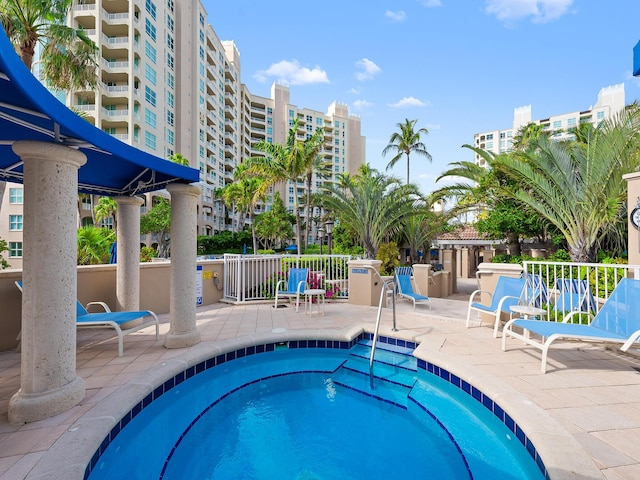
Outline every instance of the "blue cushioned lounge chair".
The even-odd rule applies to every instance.
[[[573,318],[580,312],[572,312],[564,318],[562,322],[516,319],[510,320],[505,326],[503,333],[502,348],[506,351],[506,340],[507,336],[519,339],[525,343],[540,349],[542,353],[541,371],[545,374],[548,350],[554,341],[561,339],[577,340],[587,342],[600,342],[620,344],[620,350],[625,351],[640,340],[640,280],[622,278],[607,300],[594,317],[589,325],[570,323]],[[514,331],[514,326],[523,329],[522,333]],[[536,334],[542,338],[532,338],[530,333]]]
[[[497,339],[500,322],[501,313],[503,312],[511,314],[510,307],[519,304],[524,291],[526,282],[525,278],[516,278],[503,276],[499,276],[496,286],[493,292],[478,289],[472,292],[469,301],[466,325],[469,329],[471,318],[471,312],[486,313],[494,316],[494,336]],[[477,294],[486,293],[490,295],[491,302],[488,306],[475,301]]]
[[[428,296],[423,295],[418,292],[414,291],[411,279],[413,272],[412,267],[395,267],[396,287],[398,297],[412,301],[414,310],[417,303],[418,304],[427,304],[431,310],[430,300]]]
[[[568,312],[576,310],[586,312],[596,312],[596,302],[590,290],[587,280],[572,279],[566,278],[558,278],[556,281],[556,289],[560,292],[554,306],[554,310],[559,311]]]
[[[115,329],[118,337],[118,351],[119,356],[123,356],[123,340],[125,335],[135,332],[150,326],[155,325],[156,335],[156,341],[159,337],[159,322],[155,313],[147,310],[139,311],[126,311],[112,312],[107,304],[103,302],[89,302],[85,308],[77,299],[76,306],[76,326],[84,328],[110,327]],[[137,320],[141,320],[147,317],[151,317],[146,321],[144,321],[140,324],[126,328],[121,328],[126,324]],[[87,307],[98,305],[104,310],[103,312],[89,313]],[[22,292],[22,281],[15,281],[17,286]]]
[[[309,269],[307,268],[290,268],[288,274],[288,279],[285,283],[284,279],[277,282],[276,288],[275,303],[274,308],[278,308],[278,298],[289,298],[296,297],[296,313],[299,309],[300,296],[304,294],[305,288],[307,288],[307,280]],[[286,286],[286,290],[282,289]]]

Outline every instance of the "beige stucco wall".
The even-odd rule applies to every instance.
[[[17,344],[16,337],[21,328],[21,295],[14,282],[22,278],[22,271],[17,269],[9,269],[0,271],[0,337],[0,351],[15,348]],[[169,312],[170,289],[170,261],[140,263],[140,308],[162,314]],[[95,266],[78,266],[78,287],[77,298],[84,304],[93,301],[103,301],[115,310],[116,306],[116,265],[99,265]],[[203,305],[218,303],[223,297],[223,260],[207,260],[198,262],[203,268]],[[214,272],[218,274],[219,282],[217,286],[214,280]]]

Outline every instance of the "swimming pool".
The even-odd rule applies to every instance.
[[[349,342],[307,341],[260,345],[220,355],[194,366],[170,380],[147,397],[122,420],[103,443],[87,469],[88,479],[119,478],[209,478],[222,479],[255,478],[334,479],[347,478],[423,478],[426,471],[433,478],[544,478],[544,465],[526,436],[500,408],[474,388],[435,366],[405,354],[415,345],[384,338],[386,345],[379,344],[374,373],[378,376],[373,391],[369,387],[367,356],[367,334]]]

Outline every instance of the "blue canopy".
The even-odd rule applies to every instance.
[[[33,76],[20,59],[5,33],[0,26],[0,180],[23,183],[23,162],[12,150],[12,143],[19,140],[31,140],[56,143],[78,149],[86,155],[87,163],[79,169],[79,192],[111,196],[128,196],[163,189],[171,182],[190,183],[199,182],[199,171],[152,155],[126,144],[95,127],[70,110],[57,99]]]
[[[635,46],[633,50],[633,75],[636,76],[640,76],[640,40]]]

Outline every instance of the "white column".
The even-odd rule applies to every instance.
[[[117,259],[116,282],[116,311],[139,311],[140,283],[140,207],[144,202],[142,198],[121,196],[114,199],[118,206],[116,215],[117,219]],[[142,322],[141,318],[138,323]]]
[[[20,389],[9,401],[8,416],[11,423],[23,423],[37,421],[65,411],[79,403],[85,396],[84,380],[76,375],[77,233],[78,168],[86,162],[86,156],[77,150],[52,143],[32,141],[20,141],[13,144],[13,150],[24,161],[23,283],[22,304],[21,370]]]
[[[197,245],[197,200],[202,190],[197,186],[188,184],[173,183],[168,185],[167,189],[171,195],[171,275],[170,312],[170,329],[165,338],[165,348],[182,348],[194,345],[200,342],[200,333],[196,327],[196,267]]]

